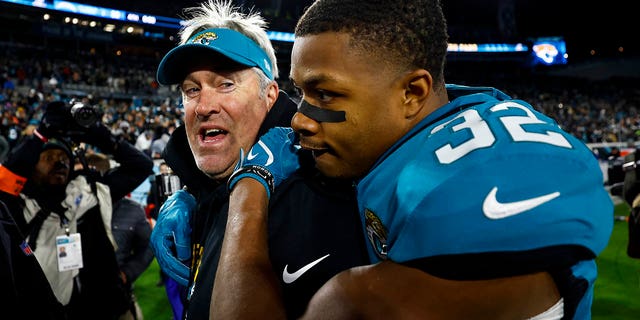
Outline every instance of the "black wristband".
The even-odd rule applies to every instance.
[[[231,176],[229,177],[227,186],[229,191],[231,190],[238,180],[242,177],[247,177],[256,176],[261,179],[263,184],[266,183],[266,186],[268,189],[269,194],[272,194],[274,190],[274,178],[271,172],[265,168],[261,166],[255,165],[248,165],[240,168],[233,172]]]

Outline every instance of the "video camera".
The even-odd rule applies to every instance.
[[[155,179],[159,198],[160,205],[164,203],[171,195],[178,191],[182,189],[182,184],[179,177],[172,173],[165,173],[161,174],[155,175]]]
[[[102,111],[96,106],[90,105],[78,100],[72,99],[69,104],[69,111],[76,124],[82,127],[87,128],[94,124],[101,122],[102,115]]]

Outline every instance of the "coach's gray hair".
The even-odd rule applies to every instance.
[[[234,30],[240,32],[254,41],[265,51],[271,61],[271,65],[274,77],[278,79],[278,73],[277,62],[275,52],[266,32],[267,23],[259,13],[252,10],[246,13],[240,12],[241,8],[232,4],[231,0],[209,0],[196,7],[185,8],[183,12],[185,20],[182,28],[178,33],[180,37],[180,44],[186,43],[189,38],[196,33],[207,29],[216,28],[224,28]]]

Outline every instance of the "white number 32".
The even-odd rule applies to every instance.
[[[462,118],[464,121],[456,124],[451,127],[452,132],[456,132],[466,130],[470,133],[470,138],[465,141],[454,146],[450,143],[438,148],[435,152],[437,157],[441,163],[448,164],[454,162],[472,151],[477,149],[490,147],[494,143],[496,139],[487,122],[481,118],[480,114],[474,109],[469,109],[462,112],[453,119],[445,123],[439,125],[432,129],[431,134],[435,133],[450,125],[450,123]],[[568,140],[560,133],[551,131],[547,131],[544,133],[528,132],[521,126],[527,124],[544,124],[545,122],[537,118],[531,110],[515,102],[509,101],[492,106],[490,111],[495,112],[503,111],[513,107],[524,111],[527,115],[509,116],[504,116],[499,118],[513,141],[518,142],[539,142],[567,148],[573,148]]]

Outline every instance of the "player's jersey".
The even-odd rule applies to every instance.
[[[496,89],[447,85],[451,102],[432,113],[380,158],[367,176],[358,183],[358,202],[369,243],[369,254],[372,262],[388,259],[417,266],[426,271],[450,278],[465,279],[498,277],[544,270],[571,269],[572,276],[585,280],[589,283],[577,299],[576,318],[588,317],[594,281],[597,273],[594,257],[606,247],[612,230],[613,203],[603,185],[602,173],[595,157],[586,145],[560,128],[554,120],[536,111],[526,102],[514,100]]]

